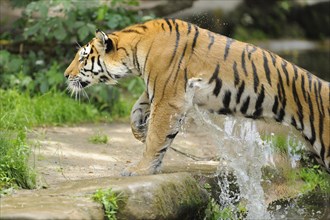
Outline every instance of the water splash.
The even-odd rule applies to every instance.
[[[268,213],[263,189],[261,185],[263,180],[261,168],[265,165],[269,163],[271,156],[271,150],[269,142],[263,141],[260,136],[255,121],[252,120],[240,119],[229,117],[225,117],[222,126],[215,123],[211,115],[203,111],[196,107],[194,118],[197,124],[202,126],[206,126],[209,130],[218,147],[220,159],[219,176],[219,186],[221,191],[219,197],[219,202],[222,207],[231,209],[235,214],[236,204],[240,201],[245,201],[245,205],[248,211],[246,219],[271,219],[270,214]],[[234,180],[239,188],[239,192],[234,193],[231,188]],[[236,179],[228,178],[229,173],[233,173]]]

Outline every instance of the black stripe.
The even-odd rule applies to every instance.
[[[248,59],[251,60],[251,56],[253,52],[254,53],[257,49],[255,46],[247,44],[246,49],[248,53]],[[249,51],[249,47],[252,47],[252,50]]]
[[[151,49],[153,46],[154,41],[153,41],[150,46],[147,53],[144,64],[143,70],[143,74],[145,74],[145,70],[147,65],[147,63]]]
[[[233,65],[234,79],[234,84],[236,87],[239,83],[240,82],[239,75],[237,68],[237,64],[235,60]]]
[[[304,100],[307,101],[306,95],[305,84],[305,79],[304,75],[301,75],[301,91],[303,94]]]
[[[297,95],[296,84],[294,80],[292,83],[292,94],[295,102],[297,106],[297,113],[301,127],[302,131],[304,129],[303,116],[303,106],[302,106],[300,101],[299,98],[298,93]],[[298,130],[298,127],[297,128]]]
[[[146,87],[146,91],[148,95],[149,93],[149,89],[148,91],[150,78],[151,72],[150,70],[147,78]]]
[[[98,81],[102,82],[106,82],[110,79],[105,75],[101,75],[100,78],[100,80]]]
[[[279,99],[280,100],[283,107],[285,107],[286,103],[286,95],[283,83],[282,77],[280,72],[277,68],[278,78],[279,80],[277,88],[278,89]]]
[[[263,109],[262,105],[265,97],[264,88],[263,84],[261,87],[261,91],[258,96],[255,107],[255,112],[254,110],[253,117],[254,119],[258,118],[262,115]]]
[[[253,61],[252,62],[253,75],[254,83],[254,90],[256,94],[258,89],[259,84],[259,80],[257,72],[256,67]]]
[[[158,74],[157,74],[154,81],[153,91],[152,96],[150,100],[150,103],[152,103],[154,99],[155,93],[156,82],[158,77]]]
[[[199,31],[197,26],[194,26],[195,30],[195,33],[192,46],[192,47],[193,52],[196,45],[198,36],[199,36]]]
[[[231,99],[231,93],[228,89],[225,93],[224,97],[223,98],[223,108],[221,108],[218,112],[218,114],[231,114],[232,112],[229,108],[230,103]]]
[[[171,65],[173,61],[176,54],[180,39],[180,35],[179,28],[177,23],[175,23],[176,36],[176,40],[174,49],[171,59],[169,63],[169,67]]]
[[[172,30],[172,26],[168,18],[165,18],[165,20],[168,26],[169,26],[170,32],[171,34]]]
[[[132,73],[132,72],[129,68],[127,64],[124,62],[121,63],[126,67],[128,73]],[[140,73],[140,75],[141,75],[141,74]]]
[[[309,118],[310,122],[311,134],[311,138],[307,137],[310,143],[313,145],[315,142],[316,137],[315,136],[315,128],[313,123],[314,121],[314,115],[313,106],[312,104],[310,95],[308,93],[308,103],[310,111]]]
[[[271,58],[272,58],[272,62],[274,67],[276,66],[276,56],[272,53],[268,51],[267,51]]]
[[[292,125],[297,129],[298,129],[297,126],[296,120],[295,119],[293,115],[291,118],[291,125]]]
[[[188,23],[188,30],[187,35],[189,35],[191,31],[191,23]]]
[[[100,59],[100,55],[98,55],[97,59],[97,63],[100,68],[101,68],[101,71],[98,72],[104,72],[104,70],[101,64]]]
[[[209,30],[208,34],[210,41],[209,46],[208,44],[208,49],[209,51],[214,43],[214,36]]]
[[[319,87],[318,89],[318,93],[319,91],[318,95],[320,99],[320,102],[322,113],[323,116],[325,114],[324,110],[325,111],[323,107],[323,101],[321,93],[322,87],[322,85],[321,80],[317,79]]]
[[[319,113],[323,115],[322,106],[320,104],[319,99],[321,99],[321,97],[318,91],[316,81],[314,81],[314,89],[315,97],[314,95],[316,103],[318,108],[318,111],[321,112]]]
[[[214,81],[216,82],[215,89],[214,87],[213,94],[217,97],[219,95],[222,85],[222,80],[218,77],[220,69],[220,65],[218,63],[213,74],[212,75],[212,76],[209,81],[209,85],[210,84]]]
[[[139,44],[141,40],[139,40],[136,44],[133,50],[133,60],[134,66],[136,66],[138,71],[141,73],[140,66],[137,54],[137,50],[138,44]]]
[[[231,45],[234,41],[234,40],[228,37],[225,38],[227,39],[226,44],[224,56],[224,60],[226,60],[228,56],[230,47]]]
[[[250,97],[248,96],[243,103],[240,109],[241,113],[244,115],[245,115],[248,109],[250,100]]]
[[[98,75],[98,71],[97,73],[93,71],[95,70],[94,69],[95,57],[94,56],[91,58],[92,66],[90,71],[96,75]]]
[[[245,87],[245,83],[243,80],[242,82],[239,88],[238,87],[238,92],[236,98],[236,103],[238,104],[240,101],[241,95],[243,94]]]
[[[187,43],[186,43],[182,54],[179,61],[176,73],[175,72],[175,76],[173,82],[175,82],[178,76],[178,75],[182,61],[185,55],[185,54],[187,47]]]
[[[277,115],[276,114],[275,120],[279,122],[282,122],[285,115],[286,100],[286,96],[284,88],[283,83],[282,77],[280,72],[277,68],[278,78],[279,81],[277,87],[280,103],[281,101],[281,108]]]
[[[282,66],[281,64],[282,68],[282,69],[284,73],[286,78],[287,86],[289,86],[289,75],[287,69],[286,70],[287,62],[284,60],[282,60]]]
[[[124,51],[127,57],[128,56],[129,58],[129,54],[126,49],[127,48],[122,47],[120,47],[116,50],[119,51],[120,50],[124,50]]]
[[[123,33],[134,33],[142,35],[142,33],[136,30],[132,29],[128,29],[120,31]]]
[[[296,65],[292,64],[292,65],[294,72],[294,77],[296,81],[298,77],[298,70]]]
[[[272,108],[272,112],[276,115],[277,114],[279,102],[278,101],[278,96],[275,96],[274,101],[273,107]]]
[[[161,27],[163,30],[164,31],[165,31],[164,24],[162,22]]]
[[[187,70],[187,68],[185,68],[184,71],[184,80],[185,82],[184,87],[186,93],[188,79]]]
[[[275,119],[277,122],[282,122],[284,118],[285,114],[285,110],[282,108],[281,108],[278,114]]]
[[[170,139],[174,139],[178,133],[178,131],[172,134],[167,135],[166,138]]]
[[[231,98],[231,93],[228,89],[225,93],[225,94],[223,98],[223,102],[224,108],[228,109],[230,104]]]
[[[245,59],[245,49],[244,49],[241,56],[241,60],[242,68],[244,72],[245,75],[247,76],[246,64]]]
[[[105,69],[106,72],[110,78],[114,79],[114,78],[110,73],[108,70],[106,65],[104,61],[103,60],[103,65]]]
[[[135,26],[143,29],[143,31],[149,30],[148,29],[148,27],[146,25],[140,24],[141,25],[137,25]]]
[[[312,88],[312,74],[310,72],[306,71],[306,72],[308,79],[309,85],[309,89],[310,93],[312,90],[311,86]]]
[[[269,84],[270,85],[271,85],[270,70],[268,64],[268,60],[266,55],[264,51],[262,51],[263,55],[264,67],[266,77]]]
[[[319,137],[321,144],[321,150],[320,155],[324,163],[325,159],[325,145],[323,139],[323,128],[324,120],[323,116],[324,117],[322,113],[319,110]],[[320,98],[321,100],[321,97]]]

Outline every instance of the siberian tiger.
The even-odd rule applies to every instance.
[[[153,174],[159,170],[165,153],[178,133],[181,121],[185,116],[185,112],[193,105],[197,105],[211,112],[221,114],[240,115],[251,119],[270,118],[279,122],[293,125],[311,143],[311,151],[315,154],[318,161],[330,172],[330,84],[320,79],[309,72],[287,61],[275,54],[250,44],[241,42],[177,19],[159,19],[131,26],[119,31],[107,34],[97,29],[96,37],[80,49],[64,74],[68,79],[69,88],[75,92],[79,91],[83,88],[98,83],[115,84],[118,79],[133,75],[139,76],[144,80],[146,87],[145,91],[136,102],[131,112],[131,123],[132,131],[136,138],[146,144],[142,160],[135,166],[129,167],[124,171],[124,175],[130,175]]]

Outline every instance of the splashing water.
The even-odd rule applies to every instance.
[[[230,208],[234,214],[237,210],[235,204],[240,201],[244,200],[248,211],[246,219],[271,219],[270,215],[267,210],[263,189],[261,185],[262,179],[262,173],[261,168],[271,161],[271,150],[269,142],[263,141],[257,129],[255,121],[237,118],[227,117],[225,118],[222,126],[215,124],[212,115],[202,111],[197,107],[195,107],[194,116],[195,121],[198,125],[207,127],[216,142],[219,152],[220,159],[219,176],[219,185],[221,192],[219,196],[219,200],[221,207]],[[233,183],[232,178],[227,178],[229,173],[233,173],[236,177],[235,181],[239,188],[239,193],[234,194],[230,187]]]

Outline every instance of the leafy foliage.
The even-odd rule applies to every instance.
[[[5,89],[13,87],[21,91],[27,91],[32,95],[41,93],[43,94],[53,89],[64,90],[66,86],[64,82],[63,71],[75,54],[74,46],[79,40],[83,44],[92,38],[96,29],[102,29],[107,32],[123,28],[132,24],[144,21],[153,17],[150,16],[144,16],[136,8],[139,4],[139,0],[76,1],[59,0],[51,1],[42,1],[24,0],[26,5],[23,12],[23,16],[15,24],[15,34],[12,34],[9,39],[14,39],[14,44],[23,42],[23,45],[29,45],[29,52],[18,55],[14,55],[5,50],[0,51],[0,71],[4,73],[0,75],[1,82],[0,87]],[[113,112],[119,115],[128,115],[129,111],[123,111],[117,107],[121,106],[126,107],[132,104],[123,104],[120,96],[123,91],[128,91],[134,94],[134,99],[142,93],[143,87],[140,80],[132,79],[120,89],[107,86],[98,86],[88,89],[89,99],[92,104],[96,105],[99,110]],[[19,7],[23,5],[20,1],[13,0],[12,4]],[[68,47],[72,47],[72,50],[68,50]],[[21,31],[21,35],[16,33]],[[81,101],[87,101],[86,98]]]
[[[98,190],[97,190],[95,194],[92,196],[93,200],[102,204],[105,211],[105,216],[110,220],[114,220],[118,219],[116,217],[117,210],[119,209],[118,202],[120,195],[118,195],[110,189],[104,190],[100,189]]]
[[[24,40],[40,42],[50,41],[67,42],[72,42],[78,39],[80,42],[85,42],[93,36],[96,29],[114,30],[123,28],[133,23],[140,22],[147,18],[139,15],[138,11],[134,10],[127,10],[128,7],[138,6],[138,0],[129,0],[87,1],[77,1],[58,0],[54,1],[32,1],[25,7],[24,16],[20,22],[17,22],[21,25],[24,24],[23,34]]]

